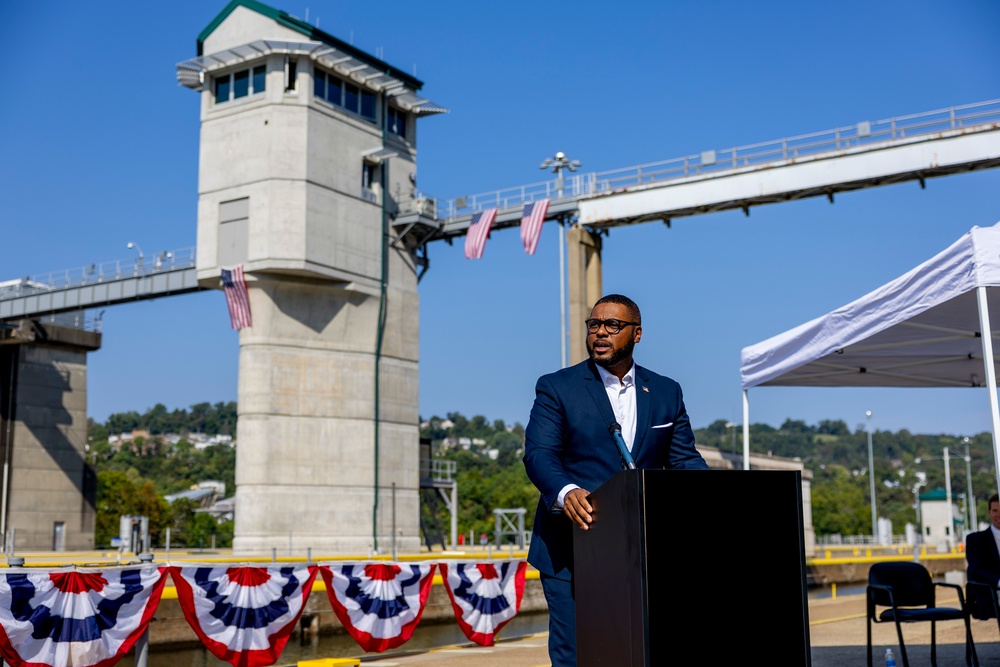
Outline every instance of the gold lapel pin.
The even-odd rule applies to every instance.
[[[649,389],[645,386],[642,386],[642,390],[647,393],[649,393]]]

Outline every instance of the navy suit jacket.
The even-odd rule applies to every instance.
[[[968,567],[967,572],[968,580],[985,583],[995,587],[1000,579],[1000,556],[991,529],[987,529],[969,534],[966,539],[966,556]],[[983,598],[981,592],[971,587],[968,591],[970,609],[974,617],[982,619],[994,617],[992,602],[987,598]]]
[[[536,384],[536,395],[526,430],[524,462],[529,477],[541,494],[535,517],[528,561],[543,574],[566,580],[572,579],[572,523],[559,511],[551,511],[559,492],[571,482],[591,493],[622,469],[620,455],[608,427],[616,419],[603,383],[595,365],[589,360],[541,377]],[[635,365],[636,431],[631,453],[637,468],[708,469],[707,465],[694,446],[694,438],[679,383]]]

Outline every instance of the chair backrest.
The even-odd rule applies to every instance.
[[[869,571],[868,584],[892,587],[893,600],[897,606],[933,606],[935,596],[934,586],[930,575],[926,568],[918,562],[880,562],[872,565]],[[874,589],[871,593],[876,604],[882,606],[891,606],[888,592],[880,589]]]

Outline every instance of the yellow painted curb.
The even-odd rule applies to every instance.
[[[360,658],[324,658],[322,659],[313,659],[300,661],[297,663],[298,667],[355,667],[361,664]]]

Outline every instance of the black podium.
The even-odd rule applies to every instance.
[[[574,529],[574,553],[578,667],[640,667],[694,664],[717,665],[761,664],[794,667],[811,665],[805,569],[801,479],[799,471],[740,471],[624,470],[591,494],[595,518],[589,531]]]

